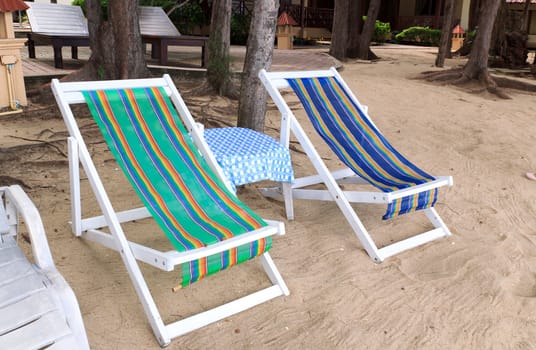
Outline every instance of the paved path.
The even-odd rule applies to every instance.
[[[68,74],[77,69],[89,58],[90,52],[88,48],[79,48],[79,60],[74,60],[70,58],[70,48],[68,47],[63,49],[64,69],[55,69],[53,63],[53,58],[52,47],[48,46],[36,46],[36,59],[29,59],[27,50],[23,49],[21,53],[23,64],[23,73],[25,77],[54,77]],[[273,71],[292,70],[301,70],[324,69],[334,66],[338,68],[342,63],[327,54],[329,46],[322,46],[320,47],[314,47],[298,48],[294,50],[274,50],[274,54],[272,68]],[[172,47],[169,53],[169,61],[176,64],[167,68],[173,70],[203,70],[198,68],[192,68],[200,65],[200,48],[178,47]],[[233,46],[231,49],[231,63],[233,71],[241,71],[246,51],[245,47]],[[148,60],[149,67],[162,68]]]

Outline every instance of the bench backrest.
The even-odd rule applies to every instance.
[[[41,34],[83,36],[88,36],[89,34],[87,23],[81,8],[77,6],[43,3],[26,2],[30,8],[26,10],[32,31]]]
[[[181,34],[161,7],[152,7],[140,6],[140,30],[142,36],[175,37],[181,36]]]

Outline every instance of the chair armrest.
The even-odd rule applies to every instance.
[[[0,196],[0,234],[4,234],[9,232],[9,227],[7,219],[7,215],[6,211],[4,207],[4,203],[2,201]],[[0,189],[0,191],[6,190],[4,188],[2,189]]]
[[[25,225],[28,230],[31,242],[34,259],[35,264],[42,269],[45,270],[55,269],[55,267],[47,240],[43,224],[39,213],[33,202],[31,200],[18,184],[8,187],[5,191],[7,203],[15,206],[17,213],[23,218]]]

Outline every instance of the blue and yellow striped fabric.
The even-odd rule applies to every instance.
[[[223,184],[201,156],[187,132],[165,92],[158,88],[138,88],[136,89],[93,91],[84,93],[89,108],[101,131],[108,146],[141,199],[176,249],[181,252],[203,247],[266,226],[265,222],[248,208],[232,193]],[[228,251],[182,265],[182,285],[186,286],[212,273],[262,254],[270,248],[272,239],[266,238]]]
[[[342,161],[358,175],[383,192],[390,192],[435,180],[434,178],[418,168],[396,151],[366,116],[359,106],[353,101],[340,83],[333,77],[286,79],[291,86],[303,105],[315,129]],[[401,198],[389,203],[383,219],[393,218],[398,215],[433,206],[437,198],[437,188]]]

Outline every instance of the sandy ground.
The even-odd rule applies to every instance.
[[[449,86],[437,86],[410,78],[432,68],[435,55],[428,50],[378,48],[377,52],[383,59],[375,63],[347,62],[341,70],[341,74],[360,100],[369,107],[370,114],[377,125],[398,150],[432,175],[453,175],[455,185],[440,192],[437,210],[452,231],[452,236],[395,256],[380,264],[373,264],[334,203],[295,201],[295,221],[285,220],[283,203],[263,198],[252,184],[240,191],[240,197],[265,218],[285,221],[288,234],[275,238],[271,253],[291,292],[289,297],[281,297],[173,340],[170,349],[536,349],[536,184],[523,177],[526,171],[536,171],[535,136],[536,100],[533,95],[510,91],[512,100],[502,100],[488,95],[474,94]],[[57,112],[43,103],[32,108],[43,112],[0,119],[0,156],[4,164],[2,174],[22,181],[41,212],[57,265],[77,295],[92,349],[159,349],[118,253],[71,236],[69,224],[70,207],[64,125]],[[179,281],[178,273],[160,271],[142,264],[142,269],[166,322],[207,308],[268,283],[257,260],[220,273],[178,293],[170,291]],[[387,222],[381,220],[384,207],[371,205],[355,205],[356,210],[376,241],[381,245],[429,227],[422,214],[407,215]],[[90,148],[117,209],[125,208],[135,200],[108,152],[100,141],[90,119],[86,117],[79,120],[90,140]],[[186,99],[196,117],[223,113],[226,120],[233,120],[233,103],[220,98],[189,96],[186,91]],[[166,244],[149,223],[138,223],[128,227],[135,239],[158,245]],[[296,175],[310,174],[313,168],[303,154],[292,152]],[[84,178],[82,187],[85,214],[98,214],[97,207]],[[266,132],[276,136],[279,120],[275,107],[270,103]],[[340,164],[319,140],[317,147],[328,163],[335,168]],[[36,145],[19,151],[16,146],[24,143]],[[461,65],[463,60],[447,60],[449,66]],[[304,121],[304,113],[297,108],[296,114]]]

